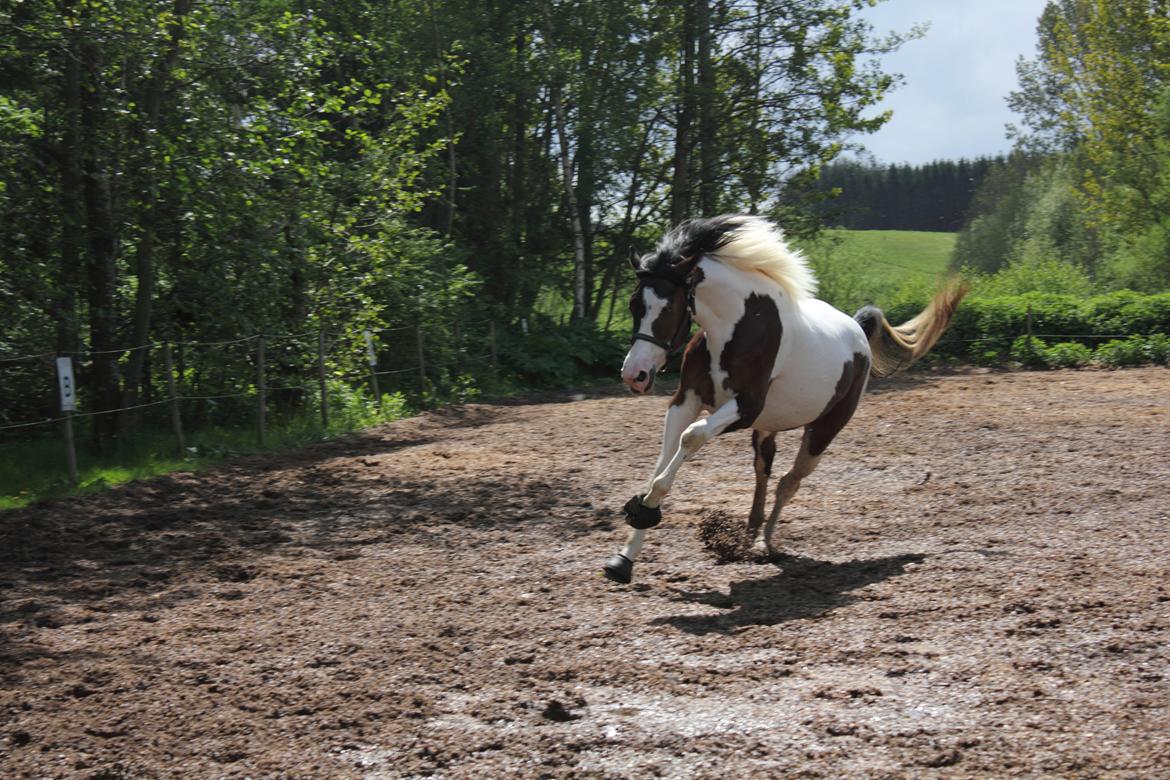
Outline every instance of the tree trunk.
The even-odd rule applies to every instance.
[[[569,143],[561,87],[558,76],[553,75],[554,83],[551,91],[565,194],[574,238],[574,302],[573,315],[574,319],[586,318],[588,294],[587,281],[588,274],[584,232],[573,180],[573,166],[569,148]],[[544,5],[545,42],[551,56],[553,52],[552,19],[548,2]]]
[[[62,220],[56,306],[56,349],[60,352],[76,351],[79,347],[80,327],[77,318],[77,294],[80,286],[85,230],[85,207],[83,198],[84,178],[81,157],[81,78],[80,55],[75,31],[66,36],[65,49],[62,54],[62,69],[63,75],[61,97],[63,127],[60,142],[55,152],[60,178],[60,193]],[[72,7],[70,2],[63,7],[66,12]]]
[[[82,163],[84,174],[83,190],[86,216],[88,254],[87,269],[90,345],[93,352],[88,385],[91,402],[96,412],[117,408],[120,395],[116,348],[116,314],[115,310],[117,234],[109,176],[105,167],[102,131],[102,63],[100,53],[95,45],[85,42],[81,48],[83,82],[81,108]],[[104,447],[111,441],[117,429],[117,421],[112,413],[93,417],[92,433],[95,446]]]
[[[142,234],[135,256],[135,273],[137,281],[134,307],[131,346],[136,348],[130,353],[123,384],[123,406],[133,406],[138,402],[144,367],[149,356],[146,347],[149,341],[156,276],[155,269],[155,249],[162,220],[163,207],[158,185],[158,167],[162,165],[161,155],[156,148],[164,95],[168,92],[171,72],[177,60],[185,19],[191,8],[192,0],[175,0],[172,8],[174,16],[168,28],[169,45],[155,64],[144,97],[145,131],[141,140],[147,156],[142,190],[145,201],[141,222]],[[119,428],[124,434],[132,416],[123,415]]]
[[[695,86],[695,39],[696,25],[694,0],[687,0],[680,42],[683,53],[682,71],[679,80],[681,87],[677,117],[675,139],[674,167],[671,190],[671,223],[675,225],[685,220],[691,212],[690,157],[692,149],[692,127],[694,119],[696,101]]]
[[[709,0],[695,0],[698,47],[698,71],[699,145],[700,167],[699,187],[700,215],[708,217],[717,214],[717,174],[719,154],[715,110],[716,93],[714,64],[712,57],[712,30],[710,5]]]
[[[444,220],[444,236],[449,238],[452,232],[454,219],[457,184],[457,168],[454,121],[450,104],[444,111],[447,134],[447,191],[446,214]],[[439,72],[439,87],[445,93],[448,87],[446,62],[442,49],[438,24],[436,19],[433,0],[428,0],[427,5],[431,26],[435,55]]]

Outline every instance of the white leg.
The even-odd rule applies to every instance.
[[[702,410],[702,403],[695,391],[686,391],[682,404],[672,404],[668,409],[664,428],[661,452],[647,487],[648,492],[656,478],[673,459],[680,446],[680,440],[684,432],[697,418]],[[605,568],[606,576],[620,582],[628,582],[632,565],[643,545],[647,529],[632,529],[620,554],[609,560]]]
[[[635,560],[643,545],[646,533],[646,529],[632,529],[627,539],[626,546],[622,549],[621,554],[631,562]]]
[[[688,426],[681,438],[679,448],[664,470],[653,479],[649,490],[643,501],[644,505],[651,508],[658,507],[665,496],[670,490],[675,477],[683,462],[701,448],[708,441],[721,433],[740,418],[740,414],[737,400],[733,398],[720,407],[705,419],[697,421]]]
[[[684,432],[699,416],[702,410],[702,403],[697,394],[692,390],[688,390],[685,395],[683,404],[672,405],[668,408],[664,426],[661,452],[645,490],[649,493],[655,479],[671,461],[680,447],[680,440]]]

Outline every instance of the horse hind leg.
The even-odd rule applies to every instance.
[[[754,542],[765,519],[765,506],[768,490],[768,484],[776,451],[775,434],[753,430],[752,437],[756,483],[752,506],[749,516],[747,530],[749,546]]]
[[[868,382],[870,361],[864,355],[858,354],[846,366],[839,387],[846,387],[845,392],[826,409],[819,418],[805,427],[799,451],[792,467],[781,479],[777,487],[776,499],[765,528],[765,544],[769,554],[775,554],[772,537],[782,509],[798,490],[803,479],[813,473],[827,447],[852,417]]]
[[[821,456],[810,454],[811,424],[805,430],[798,453],[791,468],[781,478],[777,486],[775,501],[767,520],[764,535],[765,546],[770,555],[774,555],[776,551],[773,545],[773,534],[783,508],[798,490],[803,479],[812,474],[819,462]]]

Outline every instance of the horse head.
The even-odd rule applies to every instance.
[[[670,355],[684,346],[689,335],[693,305],[694,271],[700,256],[682,257],[670,251],[658,251],[630,261],[639,281],[631,297],[629,305],[633,320],[632,344],[623,364],[622,379],[635,393],[644,394],[651,389],[656,374],[664,368]]]

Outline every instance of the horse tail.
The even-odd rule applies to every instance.
[[[871,347],[872,357],[871,374],[878,377],[886,377],[895,374],[926,354],[936,343],[947,327],[959,303],[970,288],[967,283],[958,279],[950,279],[940,288],[929,305],[914,318],[898,326],[891,325],[886,319],[882,310],[874,306],[865,306],[853,316],[861,327]]]

